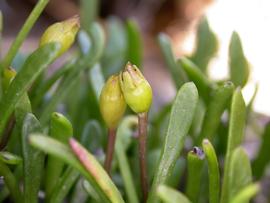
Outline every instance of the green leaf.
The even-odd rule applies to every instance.
[[[127,56],[126,60],[129,61],[137,66],[141,69],[142,67],[143,50],[142,37],[141,38],[139,27],[137,23],[133,20],[128,20],[126,24],[127,42]]]
[[[117,132],[117,137],[115,151],[116,157],[118,162],[118,166],[124,182],[125,190],[127,194],[127,198],[129,203],[139,203],[139,202],[134,181],[133,182],[134,178],[132,175],[131,170],[126,152],[127,147],[131,140],[130,141],[132,134],[133,131],[131,130],[133,127],[138,125],[137,117],[135,116],[129,116],[124,118],[124,119],[119,126]]]
[[[3,69],[9,67],[13,59],[16,55],[20,47],[24,41],[30,31],[40,15],[45,7],[49,1],[50,0],[39,0],[38,2],[25,22],[23,26],[20,31],[16,37],[16,38],[12,44],[5,57],[1,63],[0,68],[0,76],[1,74]]]
[[[229,48],[229,59],[230,73],[230,77],[233,83],[237,86],[239,86],[244,87],[248,80],[250,72],[250,66],[244,54],[241,41],[239,36],[237,32],[233,32],[230,43]]]
[[[246,153],[242,147],[237,147],[233,152],[231,159],[228,184],[229,184],[229,202],[231,201],[233,197],[237,195],[244,187],[251,183],[252,179],[252,174],[249,159]],[[248,203],[249,201],[244,202]]]
[[[38,49],[28,57],[25,63],[21,69],[13,80],[9,87],[7,92],[4,96],[0,104],[1,119],[0,122],[0,137],[2,134],[6,124],[16,105],[27,91],[30,86],[42,71],[46,69],[49,64],[54,60],[60,47],[59,44],[51,43]]]
[[[97,16],[98,12],[98,7],[99,1],[95,0],[90,0],[92,1],[86,0],[81,0],[80,3],[81,6],[79,7],[81,8],[80,15],[82,27],[83,29],[87,29],[93,22]]]
[[[59,113],[55,112],[51,114],[50,131],[50,136],[56,139],[65,144],[69,144],[68,143],[69,138],[73,135],[73,130],[72,125],[68,119],[63,115]],[[49,200],[52,191],[63,170],[64,164],[64,163],[58,160],[55,157],[49,156],[47,161],[46,172],[45,186],[46,196]]]
[[[166,34],[162,33],[158,35],[158,42],[165,60],[172,77],[174,81],[176,87],[178,88],[186,82],[188,81],[188,78],[186,74],[180,65],[176,63],[172,50],[171,45],[170,39]]]
[[[101,125],[95,120],[90,120],[85,124],[82,135],[81,136],[81,142],[85,148],[89,150],[89,151],[96,152],[102,145],[102,132]]]
[[[22,132],[22,145],[23,157],[24,163],[23,161],[24,183],[24,202],[27,203],[37,203],[38,201],[38,194],[41,181],[42,170],[44,165],[44,154],[38,150],[34,149],[33,147],[29,145],[28,140],[30,134],[33,133],[38,133],[42,132],[42,130],[39,122],[35,117],[33,114],[27,114],[24,121]]]
[[[104,51],[104,53],[101,60],[101,65],[105,78],[109,77],[109,76],[118,72],[123,68],[126,62],[127,58],[126,59],[127,51],[127,39],[125,27],[120,19],[114,17],[110,17],[107,22],[108,30],[108,37],[106,47]]]
[[[37,148],[45,152],[46,153],[50,154],[70,165],[80,172],[83,176],[87,178],[88,181],[92,184],[94,188],[100,196],[100,197],[104,203],[105,203],[109,202],[105,195],[104,194],[100,189],[93,179],[88,173],[78,160],[69,147],[58,141],[50,137],[39,134],[34,134],[30,136],[29,140],[31,144],[32,145]]]
[[[6,151],[1,151],[0,154],[0,161],[1,161],[6,164],[16,165],[22,163],[22,158],[16,155]]]
[[[184,143],[184,139],[188,132],[192,122],[198,100],[198,92],[196,86],[191,82],[183,85],[178,92],[173,105],[170,116],[169,123],[164,143],[162,152],[159,163],[157,167],[148,202],[150,203],[157,202],[156,191],[158,185],[165,183],[171,175],[175,164],[179,156],[182,149]]]
[[[103,168],[98,162],[92,154],[91,154],[81,145],[74,139],[70,138],[70,145],[73,152],[87,171],[88,174],[92,176],[92,177],[102,190],[109,200],[113,203],[124,203],[124,201],[122,198],[120,193],[112,181],[109,176]]]
[[[185,195],[180,192],[176,190],[171,188],[164,185],[159,185],[157,189],[157,194],[160,199],[165,203],[191,203],[191,202]]]
[[[229,199],[229,177],[230,169],[231,157],[232,153],[237,147],[241,145],[243,139],[246,117],[246,108],[245,103],[243,97],[241,93],[241,89],[237,88],[234,93],[233,96],[231,106],[230,116],[229,127],[228,139],[227,144],[227,150],[225,160],[224,172],[222,190],[221,199],[221,203],[227,203]]]
[[[205,139],[204,139],[202,143],[203,149],[204,152],[207,160],[208,168],[209,186],[209,203],[217,203],[219,202],[220,194],[220,175],[218,162],[216,154],[214,149],[212,145],[209,140]]]
[[[105,80],[103,75],[102,72],[100,64],[96,64],[93,68],[89,70],[89,81],[93,90],[94,95],[97,102],[99,101],[99,96],[100,98],[101,91],[105,83]]]
[[[116,199],[120,203],[124,201],[119,197],[121,197],[118,191],[114,185],[111,181],[109,177],[103,169],[101,165],[96,161],[91,154],[91,160],[93,164],[93,170],[98,172],[94,174],[88,172],[80,162],[74,154],[69,147],[58,141],[52,138],[46,136],[34,134],[30,136],[30,143],[34,146],[47,153],[51,154],[70,165],[79,171],[91,184],[101,199],[103,203],[111,202],[111,198]],[[101,173],[103,177],[98,177],[101,179],[96,181],[96,175]],[[79,147],[80,151],[82,148],[80,145]],[[109,190],[103,190],[104,188]]]
[[[4,180],[11,195],[11,197],[15,203],[22,203],[23,201],[21,192],[19,188],[19,185],[17,181],[15,176],[14,175],[10,170],[8,166],[0,160],[0,176],[3,177]],[[2,190],[1,193],[3,192]]]
[[[188,173],[186,190],[186,194],[191,201],[194,202],[198,202],[200,189],[201,185],[202,173],[204,161],[204,153],[200,148],[196,147],[195,147],[188,153],[187,160],[187,173]]]
[[[80,60],[78,59],[70,71],[65,76],[54,93],[51,99],[47,104],[45,108],[43,109],[40,120],[42,124],[47,122],[49,119],[49,114],[56,110],[55,109],[59,103],[69,92],[71,88],[76,82],[79,77],[81,72],[88,68],[92,68],[97,62],[100,58],[103,52],[105,41],[105,36],[102,27],[97,23],[92,23],[90,27],[86,30],[87,34],[90,38],[92,44],[90,49],[85,55],[84,54]]]
[[[231,201],[231,203],[244,203],[249,202],[251,198],[257,194],[260,190],[261,189],[259,184],[257,183],[252,183],[254,184],[250,184],[245,187],[240,191],[239,192],[239,193],[235,195]]]
[[[270,157],[268,156],[267,155],[269,151],[270,141],[270,122],[266,124],[263,135],[262,134],[261,144],[257,156],[252,165],[253,173],[254,176],[258,179],[260,179],[264,174],[266,167],[270,162]]]
[[[64,173],[61,177],[62,178],[57,179],[56,183],[53,188],[51,195],[48,202],[55,203],[61,203],[72,187],[76,181],[79,177],[79,171],[70,166],[68,167],[67,167]],[[46,194],[46,199],[47,197],[47,192]]]
[[[200,69],[205,73],[207,72],[207,67],[210,60],[211,60],[218,50],[218,43],[216,35],[214,33],[209,26],[208,22],[206,18],[203,18],[199,25],[197,33],[196,45],[196,49],[194,53],[191,58],[192,61],[196,64],[197,64]]]
[[[177,64],[182,67],[190,80],[193,81],[198,89],[199,95],[207,102],[209,99],[209,95],[211,88],[212,85],[208,78],[203,74],[203,73],[193,62],[186,58],[182,58],[177,61]]]
[[[221,118],[222,115],[231,100],[232,95],[234,90],[234,86],[232,82],[226,82],[222,85],[217,87],[213,92],[210,98],[210,101],[207,107],[201,130],[197,143],[201,143],[201,141],[205,138],[210,139],[208,140],[212,141],[217,130],[219,126]]]

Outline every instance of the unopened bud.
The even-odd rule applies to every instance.
[[[75,37],[80,27],[79,18],[76,16],[62,22],[58,22],[48,27],[43,34],[40,41],[40,46],[42,46],[48,43],[55,42],[57,42],[61,44],[61,48],[58,54],[58,56],[59,56],[68,50],[73,43],[75,39]]]
[[[126,102],[129,106],[135,113],[139,113],[148,112],[150,108],[152,101],[152,89],[149,83],[148,82],[137,67],[129,62],[125,65],[125,69],[120,73],[120,83],[123,94]]]
[[[100,110],[102,115],[105,122],[109,128],[115,128],[118,124],[122,117],[125,111],[126,105],[123,94],[122,94],[119,82],[119,76],[113,75],[107,81],[102,90],[100,97]]]

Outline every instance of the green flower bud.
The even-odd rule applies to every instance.
[[[125,69],[120,74],[120,83],[123,94],[126,102],[134,112],[139,113],[148,112],[152,102],[152,89],[149,83],[148,82],[137,67],[129,62],[126,65]]]
[[[3,74],[2,85],[4,92],[7,91],[8,88],[10,84],[15,77],[16,76],[16,72],[13,68],[9,67],[11,68],[7,68],[3,70]]]
[[[75,37],[80,27],[79,18],[76,16],[62,22],[58,22],[48,27],[43,34],[40,41],[40,46],[42,46],[48,43],[53,42],[57,42],[61,44],[61,48],[59,51],[58,56],[59,56],[68,50],[73,43],[75,39]]]
[[[122,117],[125,111],[126,105],[123,94],[122,94],[119,82],[119,76],[113,75],[108,79],[101,92],[100,99],[100,110],[102,115],[105,122],[109,128],[115,128],[118,124]]]

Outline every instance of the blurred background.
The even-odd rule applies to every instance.
[[[159,49],[156,39],[157,34],[161,31],[167,33],[171,37],[175,56],[176,58],[185,55],[191,55],[195,42],[195,36],[199,21],[203,16],[207,16],[210,27],[217,36],[219,43],[219,49],[215,57],[210,63],[209,73],[213,79],[222,79],[228,77],[228,52],[229,40],[233,31],[237,31],[241,38],[245,54],[251,65],[251,72],[248,84],[244,89],[245,102],[249,101],[254,91],[255,85],[259,84],[259,90],[254,105],[255,110],[270,116],[270,96],[269,92],[270,82],[268,78],[268,70],[270,63],[267,59],[270,52],[270,15],[269,11],[270,7],[270,2],[267,0],[160,0],[101,0],[99,6],[99,14],[101,23],[112,16],[116,16],[124,20],[131,17],[137,21],[140,27],[143,36],[144,52],[144,63],[145,73],[151,84],[153,85],[156,98],[155,104],[158,106],[168,102],[174,97],[175,93],[174,87]],[[21,49],[22,53],[26,53],[38,46],[39,38],[47,26],[54,22],[63,20],[69,17],[79,13],[79,0],[52,0],[47,7],[45,12],[38,21],[27,40]],[[36,0],[2,0],[0,3],[0,8],[3,13],[4,19],[3,41],[2,45],[5,52],[16,35],[36,2]]]

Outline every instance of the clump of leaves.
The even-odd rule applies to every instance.
[[[249,77],[249,66],[243,50],[240,38],[236,32],[232,34],[229,50],[230,77],[223,81],[214,81],[207,75],[209,63],[218,49],[216,37],[204,18],[198,29],[197,47],[193,55],[178,59],[174,58],[169,37],[162,33],[158,36],[158,41],[178,93],[172,102],[157,110],[150,109],[152,98],[151,87],[142,75],[142,42],[137,24],[133,21],[123,22],[116,18],[108,19],[108,36],[106,40],[102,26],[95,21],[97,1],[83,0],[80,18],[81,24],[79,29],[79,17],[52,25],[41,38],[40,46],[26,57],[14,57],[21,54],[18,50],[49,0],[39,0],[36,6],[25,23],[5,56],[1,59],[0,74],[0,174],[4,179],[0,193],[0,201],[11,200],[15,202],[33,203],[45,199],[45,202],[109,202],[118,203],[125,202],[136,203],[179,202],[242,203],[249,202],[261,189],[260,181],[265,177],[265,171],[270,160],[266,150],[269,145],[269,123],[265,128],[258,154],[254,161],[250,161],[243,144],[247,124],[251,128],[256,121],[252,107],[252,100],[247,106],[241,92]],[[77,32],[78,47],[67,62],[47,77],[48,67],[70,47],[74,40]],[[125,113],[125,102],[130,108]],[[109,127],[109,138],[105,135]],[[130,110],[134,111],[138,117],[132,114]],[[40,195],[43,190],[45,195]]]

